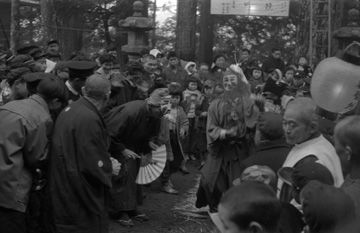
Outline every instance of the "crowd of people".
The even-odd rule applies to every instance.
[[[3,51],[0,55],[1,101],[0,112],[0,222],[2,232],[45,232],[68,233],[108,232],[108,221],[111,219],[126,227],[152,219],[137,208],[143,203],[142,186],[135,182],[140,167],[152,163],[151,153],[165,144],[167,160],[159,179],[162,191],[171,194],[178,194],[177,186],[171,181],[171,174],[178,172],[189,175],[188,160],[198,160],[201,178],[194,205],[199,208],[208,206],[210,214],[221,231],[236,233],[244,232],[321,233],[360,232],[358,222],[360,207],[359,157],[360,116],[324,118],[333,115],[317,107],[311,98],[310,89],[312,70],[305,57],[300,57],[297,64],[289,64],[283,61],[280,49],[274,47],[266,61],[253,60],[250,49],[242,49],[239,61],[232,65],[225,55],[215,55],[212,64],[183,61],[172,51],[164,53],[156,49],[142,52],[121,68],[114,54],[104,53],[91,58],[79,53],[63,61],[57,40],[50,40],[45,50],[35,45],[22,46],[15,54]]]

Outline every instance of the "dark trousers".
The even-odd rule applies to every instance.
[[[189,155],[195,155],[196,153],[195,146],[196,140],[196,126],[195,128],[196,119],[194,118],[188,118],[189,122],[189,128],[188,135],[185,139],[184,148],[184,152]]]
[[[0,207],[0,225],[1,233],[26,233],[26,217],[25,213],[20,212],[13,210]]]

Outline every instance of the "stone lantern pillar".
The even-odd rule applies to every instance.
[[[145,49],[148,49],[147,36],[147,32],[154,29],[155,23],[152,18],[142,16],[144,5],[143,1],[135,1],[133,4],[133,11],[134,11],[133,15],[119,22],[119,26],[125,31],[127,32],[128,36],[128,43],[122,47],[122,51],[128,55],[130,61],[138,60],[140,56],[140,52]]]

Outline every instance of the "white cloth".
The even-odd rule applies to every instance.
[[[297,145],[295,145],[289,153],[282,167],[293,167],[301,160],[306,157],[310,155],[314,155],[318,160],[317,162],[325,166],[331,173],[333,177],[334,181],[334,187],[340,187],[344,181],[340,160],[332,144],[322,136],[309,140]],[[279,178],[277,187],[278,193],[279,197],[283,184],[283,182]]]

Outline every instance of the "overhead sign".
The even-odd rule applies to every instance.
[[[290,0],[211,0],[211,14],[228,15],[236,15],[257,16],[289,16],[289,10]]]

